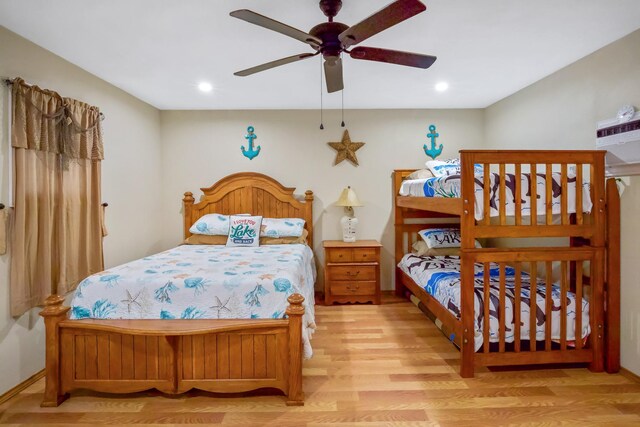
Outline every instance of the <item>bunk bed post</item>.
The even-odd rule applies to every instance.
[[[592,333],[591,346],[593,353],[593,359],[588,368],[596,373],[604,370],[604,282],[605,278],[604,274],[605,238],[605,206],[604,158],[605,152],[594,152],[591,168],[591,186],[593,205],[592,211],[593,221],[593,236],[590,242],[594,252],[591,269],[593,281],[592,286],[592,299],[595,303],[591,305],[590,315],[592,316]]]
[[[461,168],[461,190],[462,200],[461,235],[462,239],[461,246],[461,319],[462,327],[461,350],[461,366],[460,375],[464,378],[474,377],[474,358],[475,354],[474,331],[474,269],[475,257],[471,251],[475,248],[475,240],[474,229],[475,223],[474,212],[475,198],[474,189],[475,185],[474,176],[474,160],[473,153],[463,151],[460,152]]]
[[[393,177],[392,181],[393,185],[393,189],[392,193],[394,209],[394,218],[395,258],[395,295],[402,298],[405,298],[405,288],[402,282],[400,270],[397,266],[404,254],[403,248],[404,236],[404,231],[402,226],[404,223],[403,208],[398,207],[395,201],[395,197],[398,195],[402,182],[402,174],[397,170],[393,172]]]
[[[606,241],[605,295],[606,301],[605,328],[605,370],[609,373],[617,373],[620,368],[620,200],[615,178],[609,178],[606,183],[606,224],[607,230]]]

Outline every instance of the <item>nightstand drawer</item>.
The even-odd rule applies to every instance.
[[[338,295],[342,296],[347,295],[370,295],[375,294],[376,290],[376,281],[335,281],[331,283],[330,289],[333,295]]]
[[[376,248],[359,248],[354,250],[353,255],[353,262],[378,262],[377,252]]]
[[[330,279],[331,280],[370,281],[376,281],[376,266],[350,265],[346,266],[328,266],[327,273]]]
[[[353,260],[353,250],[348,248],[335,248],[327,251],[327,261],[331,263],[352,262]]]

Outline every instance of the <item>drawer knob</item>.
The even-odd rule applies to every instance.
[[[358,276],[360,272],[361,271],[356,271],[355,273],[349,272],[347,272],[347,275],[353,277]]]

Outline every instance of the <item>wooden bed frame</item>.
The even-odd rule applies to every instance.
[[[286,405],[303,405],[302,376],[302,318],[304,314],[303,298],[299,293],[288,297],[287,319],[189,320],[100,320],[92,319],[72,320],[68,318],[69,307],[63,306],[64,297],[53,295],[48,298],[40,315],[44,317],[46,330],[46,384],[42,407],[56,407],[69,396],[69,392],[78,389],[115,393],[130,393],[154,388],[169,394],[182,393],[194,388],[212,392],[227,393],[243,392],[265,388],[280,389],[287,397]],[[203,215],[214,212],[223,214],[248,213],[276,218],[295,217],[304,218],[310,248],[313,242],[312,191],[307,191],[302,202],[293,196],[295,188],[287,188],[268,176],[256,173],[237,173],[224,178],[208,188],[202,188],[203,197],[197,204],[189,191],[183,196],[184,236],[188,238],[190,226]]]
[[[619,197],[614,178],[604,182],[604,151],[462,150],[460,154],[461,166],[461,198],[398,197],[401,182],[414,170],[394,170],[395,223],[395,255],[396,265],[409,252],[419,230],[444,225],[425,221],[434,218],[460,218],[452,226],[461,228],[461,272],[462,286],[460,319],[428,294],[397,266],[396,271],[396,293],[403,297],[408,289],[453,333],[461,351],[461,377],[473,377],[475,366],[503,366],[586,362],[593,371],[617,372],[619,368],[619,325],[620,319],[619,268]],[[485,263],[485,275],[489,261],[499,263],[501,268],[507,265],[516,267],[516,277],[523,268],[535,271],[541,262],[546,268],[546,274],[538,275],[551,283],[551,264],[561,265],[561,342],[553,343],[549,332],[543,341],[536,341],[535,335],[521,338],[519,328],[515,331],[514,344],[505,341],[505,278],[500,279],[499,343],[483,346],[478,352],[474,352],[474,263]],[[578,189],[584,181],[583,170],[588,168],[592,205],[591,214],[582,213],[581,193],[576,190],[576,203],[580,208],[576,214],[570,215],[564,197],[561,203],[560,224],[554,224],[550,203],[545,208],[544,222],[523,220],[520,200],[516,200],[513,225],[508,222],[504,202],[499,203],[499,215],[493,222],[489,216],[489,174],[484,175],[483,204],[485,215],[479,222],[474,219],[475,191],[474,164],[482,164],[485,171],[492,170],[503,176],[509,171],[515,174],[515,194],[521,194],[520,174],[534,170],[549,177],[560,168],[562,194],[567,194],[568,168],[575,165]],[[567,344],[566,291],[573,291],[578,298],[589,297],[591,332],[585,344],[578,339],[574,347]],[[476,249],[473,242],[477,238],[569,237],[569,247],[486,248]],[[516,280],[516,295],[514,303],[514,323],[520,324],[521,303]],[[537,195],[535,186],[530,186],[532,210],[536,209]],[[498,190],[503,202],[506,194],[505,179],[500,179]],[[546,200],[550,200],[552,188],[550,178],[546,178]],[[583,275],[583,261],[589,261],[590,277]],[[489,298],[484,297],[485,319],[489,313]],[[486,326],[483,331],[485,344],[489,341],[489,330]],[[482,291],[486,297],[489,291],[486,286]],[[551,307],[550,298],[546,298],[547,308]],[[581,307],[575,317],[581,319]],[[580,320],[576,320],[576,328],[580,327]],[[530,322],[536,321],[534,313]]]

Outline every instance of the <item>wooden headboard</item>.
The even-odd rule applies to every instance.
[[[196,204],[192,192],[185,192],[183,200],[184,238],[191,236],[189,230],[193,223],[205,214],[218,213],[226,215],[246,213],[273,218],[301,218],[305,220],[305,227],[309,233],[307,239],[309,247],[313,247],[313,225],[312,206],[314,197],[312,191],[306,191],[304,201],[297,200],[294,195],[295,188],[285,187],[277,181],[272,178],[262,174],[251,172],[243,172],[226,176],[208,188],[201,188],[203,195],[201,201]]]

